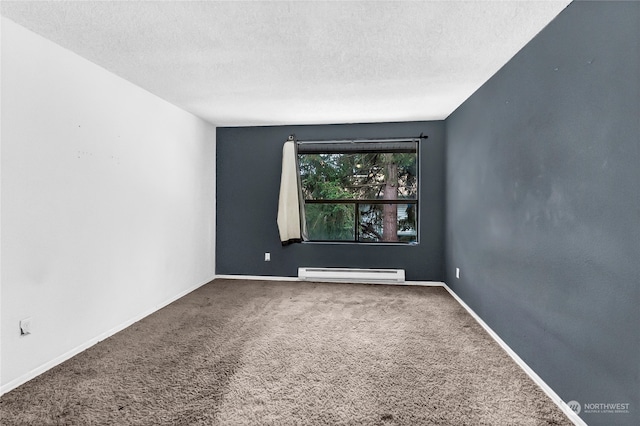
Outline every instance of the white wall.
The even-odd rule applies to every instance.
[[[183,294],[215,278],[215,127],[2,17],[1,168],[1,390],[5,392]],[[19,336],[19,319],[32,317],[33,334],[23,337]]]

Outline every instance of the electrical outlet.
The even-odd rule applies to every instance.
[[[264,260],[268,262],[269,261],[271,260],[271,257],[269,252],[265,252],[264,259]]]
[[[456,268],[456,278],[459,279],[460,277],[460,268]]]
[[[20,333],[23,337],[24,336],[31,334],[32,330],[32,322],[31,318],[25,318],[19,322],[20,328]]]

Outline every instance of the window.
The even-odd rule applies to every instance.
[[[368,243],[374,242],[414,244],[418,242],[418,140],[404,140],[311,142],[298,142],[297,147],[299,172],[301,184],[303,216],[309,241],[330,241]]]

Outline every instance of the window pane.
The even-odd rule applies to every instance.
[[[330,240],[355,241],[355,208],[353,204],[314,204],[305,204],[305,216],[308,236],[310,240]]]
[[[417,243],[418,167],[418,142],[414,140],[383,140],[309,141],[297,144],[299,172],[307,226],[307,235],[309,240],[368,242]]]
[[[359,206],[359,241],[364,242],[404,242],[406,243],[417,242],[417,238],[416,203],[410,204],[368,204]]]
[[[386,152],[364,153],[353,153],[299,154],[298,158],[304,199],[308,200],[387,199],[417,199],[417,152],[407,153],[394,153]]]

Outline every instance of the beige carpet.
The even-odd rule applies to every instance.
[[[343,284],[216,280],[0,398],[1,425],[465,425],[572,425],[562,413],[443,288]]]

